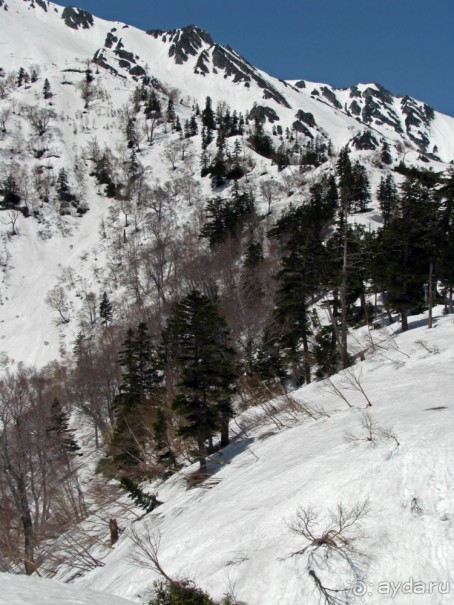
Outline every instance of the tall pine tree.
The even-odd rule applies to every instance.
[[[220,316],[216,306],[198,290],[194,290],[176,305],[167,325],[166,338],[172,345],[174,353],[174,362],[179,371],[178,392],[173,402],[173,409],[184,419],[179,432],[184,438],[195,441],[197,449],[196,455],[202,472],[206,472],[206,463],[207,447],[217,432],[221,432],[221,446],[227,445],[229,441],[228,423],[232,413],[231,399],[237,374],[234,351],[229,344],[229,334],[225,320]]]

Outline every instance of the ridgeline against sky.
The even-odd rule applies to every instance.
[[[144,0],[132,0],[126,3],[121,0],[67,0],[60,3],[67,6],[75,4],[105,19],[122,21],[143,29],[159,28],[170,29],[193,23],[209,31],[215,40],[222,44],[229,44],[255,65],[277,77],[285,79],[305,79],[328,83],[340,87],[346,87],[359,82],[378,82],[396,94],[407,94],[424,101],[443,113],[454,115],[454,80],[450,76],[454,54],[452,27],[454,20],[454,3],[450,0],[437,0],[429,4],[426,0],[384,0],[375,4],[361,0],[318,0],[268,2],[231,0],[229,3],[209,0],[155,0],[151,3]]]

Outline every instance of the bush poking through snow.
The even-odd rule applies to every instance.
[[[311,507],[299,507],[296,514],[296,518],[288,525],[291,531],[302,537],[306,543],[301,549],[292,553],[292,557],[297,555],[305,557],[307,571],[313,580],[320,595],[328,605],[340,605],[348,602],[349,592],[348,584],[361,577],[362,567],[366,564],[368,557],[361,547],[360,543],[365,537],[362,526],[363,519],[369,512],[368,500],[356,504],[350,509],[339,503],[335,511],[329,511],[328,520],[324,522],[320,514]],[[345,577],[344,586],[335,586],[341,577]]]
[[[184,580],[184,581],[170,583],[168,582],[155,582],[154,586],[155,590],[155,595],[148,605],[215,605],[215,602],[210,598],[208,594],[196,586],[193,582]]]
[[[46,304],[58,313],[60,319],[59,321],[64,324],[69,323],[70,320],[69,315],[70,309],[65,292],[63,288],[59,286],[56,286],[48,292],[45,299]]]
[[[161,537],[159,532],[152,533],[149,524],[140,531],[135,528],[131,528],[130,537],[137,549],[130,559],[132,563],[138,566],[150,569],[155,573],[161,576],[164,580],[154,582],[154,595],[148,605],[216,605],[209,595],[195,585],[193,581],[186,578],[180,579],[176,579],[170,576],[164,569],[159,559],[159,552]],[[226,596],[221,605],[234,605],[234,602],[230,596]]]
[[[394,430],[392,427],[386,427],[378,425],[377,423],[368,412],[363,412],[361,416],[361,426],[365,431],[363,435],[356,435],[352,433],[345,433],[345,440],[350,443],[367,442],[375,444],[378,441],[389,441],[394,443],[394,451],[401,445]]]

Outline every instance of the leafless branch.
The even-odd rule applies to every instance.
[[[288,525],[291,531],[302,537],[306,543],[300,550],[293,552],[291,556],[305,556],[307,570],[314,582],[320,595],[328,605],[339,605],[347,603],[349,592],[348,586],[329,588],[324,577],[330,572],[332,562],[336,562],[344,567],[345,573],[359,579],[362,565],[368,559],[360,546],[360,542],[364,537],[362,522],[364,518],[369,512],[368,500],[348,508],[339,503],[334,511],[329,511],[328,518],[324,523],[320,514],[312,507],[299,507],[296,514],[296,518]],[[323,554],[319,556],[322,548]]]
[[[171,584],[178,582],[166,573],[161,564],[159,558],[159,550],[161,542],[161,534],[157,531],[153,532],[148,524],[141,527],[140,531],[133,527],[130,530],[130,539],[136,547],[136,551],[130,556],[130,562],[139,567],[149,569],[161,576]]]

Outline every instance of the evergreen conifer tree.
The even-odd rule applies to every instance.
[[[25,69],[22,67],[21,66],[18,72],[16,83],[18,87],[21,87],[24,81],[25,77]]]
[[[388,174],[386,177],[382,177],[379,186],[377,193],[377,197],[383,217],[384,223],[386,224],[395,217],[398,205],[398,194],[396,185],[392,175]]]
[[[454,169],[450,169],[444,178],[441,186],[436,193],[436,197],[440,208],[439,239],[439,245],[440,261],[438,267],[438,274],[443,284],[446,294],[446,304],[445,308],[447,313],[454,313],[453,299],[454,281]]]
[[[327,228],[333,221],[336,209],[337,197],[332,190],[333,182],[326,179],[311,188],[311,196],[308,204],[296,208],[292,208],[278,220],[276,224],[269,232],[270,237],[278,239],[281,243],[283,251],[281,269],[277,275],[277,289],[273,314],[274,326],[270,333],[277,334],[283,363],[289,372],[291,379],[295,386],[311,381],[311,369],[309,343],[309,337],[311,332],[309,306],[313,298],[327,282],[327,278],[329,262],[323,240]]]
[[[56,188],[58,195],[59,200],[63,201],[67,201],[70,196],[70,191],[67,174],[65,169],[61,168],[58,174]]]
[[[159,384],[159,378],[157,353],[148,334],[146,324],[141,321],[136,330],[128,329],[122,349],[119,356],[119,363],[123,369],[122,380],[120,387],[120,393],[115,399],[116,423],[111,448],[114,463],[121,472],[127,471],[131,472],[145,462],[146,441],[150,439],[150,432],[145,425],[151,405]]]
[[[387,141],[383,141],[382,146],[381,152],[380,156],[383,163],[384,164],[388,166],[392,164],[392,158],[390,150],[390,147]]]
[[[19,188],[17,184],[16,180],[12,173],[9,173],[5,179],[2,184],[1,191],[3,195],[3,199],[1,205],[7,207],[16,206],[21,200],[19,192]]]
[[[81,450],[74,438],[74,431],[69,428],[69,420],[67,414],[64,412],[58,399],[54,398],[51,408],[50,419],[46,431],[49,442],[49,447],[53,450],[56,457],[64,458],[68,454],[76,454]]]
[[[207,131],[212,131],[216,129],[216,122],[214,114],[212,107],[212,102],[209,96],[206,99],[206,104],[204,109],[202,112],[202,123],[204,127],[205,127]]]
[[[350,209],[356,212],[363,212],[366,210],[371,198],[369,187],[369,181],[365,167],[358,162],[357,160],[352,167],[350,191]]]
[[[104,292],[102,298],[99,309],[99,313],[104,325],[108,325],[112,321],[113,313],[112,305],[108,297],[106,292]]]
[[[408,314],[422,309],[424,304],[424,284],[427,283],[430,264],[436,265],[438,255],[439,219],[438,206],[434,199],[432,188],[423,184],[420,178],[413,175],[407,177],[401,188],[401,192],[395,217],[387,221],[383,228],[377,234],[378,246],[372,269],[374,282],[379,291],[386,292],[386,300],[389,307],[400,313],[403,331],[408,329]]]
[[[156,494],[147,494],[133,481],[128,477],[123,477],[119,480],[122,486],[128,493],[128,496],[133,500],[136,505],[147,513],[151,512],[157,507],[162,504],[157,498]]]
[[[51,99],[53,95],[51,91],[49,80],[46,78],[44,82],[43,89],[43,96],[45,100]]]
[[[179,431],[184,438],[194,440],[197,445],[197,457],[202,472],[206,471],[207,444],[211,441],[216,432],[221,431],[221,446],[228,444],[228,421],[232,414],[231,398],[237,373],[234,350],[229,345],[229,333],[225,322],[212,302],[197,290],[192,290],[175,308],[167,323],[166,339],[173,344],[174,362],[180,373],[178,392],[173,402],[173,409],[184,419]]]
[[[161,117],[161,104],[154,90],[151,90],[144,110],[147,118],[157,117]]]
[[[166,121],[169,123],[174,124],[176,117],[173,100],[169,97],[168,101],[166,113]]]

